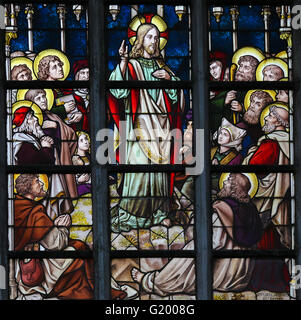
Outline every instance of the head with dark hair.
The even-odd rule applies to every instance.
[[[243,116],[243,118],[247,123],[252,124],[254,125],[259,123],[260,116],[261,112],[265,107],[273,102],[273,98],[271,97],[269,93],[261,90],[260,90],[253,92],[250,98],[250,106]]]
[[[217,195],[220,199],[227,198],[232,198],[242,203],[246,203],[250,202],[250,197],[248,193],[251,188],[251,184],[247,176],[244,175],[239,173],[231,173],[228,178],[228,179],[224,181],[223,187]]]
[[[279,66],[275,65],[272,64],[265,67],[262,72],[263,74],[263,80],[266,81],[277,81],[283,78],[284,78],[284,71]]]
[[[248,55],[244,55],[239,58],[238,64],[238,68],[235,74],[235,81],[255,81],[256,79],[256,69],[259,63],[259,62],[255,57]]]
[[[53,55],[49,55],[44,57],[43,57],[39,63],[38,68],[38,76],[39,80],[45,81],[46,80],[51,80],[53,81],[61,79],[64,77],[63,67],[64,63],[61,61],[59,57]]]
[[[31,101],[37,104],[43,111],[47,109],[48,105],[47,97],[46,95],[46,91],[42,89],[29,89],[25,95],[25,100]]]
[[[30,69],[28,68],[26,64],[22,64],[20,65],[14,66],[11,71],[11,80],[18,81],[32,81],[32,73]]]
[[[43,189],[43,185],[45,185],[39,179],[39,175],[37,174],[20,174],[15,181],[15,187],[18,195],[22,196],[23,197],[34,199],[38,197],[43,197],[47,194],[46,193]]]

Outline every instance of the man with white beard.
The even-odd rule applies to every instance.
[[[13,119],[13,124],[16,126],[13,130],[13,157],[14,165],[54,165],[55,161],[53,145],[54,141],[51,137],[45,135],[38,122],[38,120],[31,108],[27,107],[22,107],[15,111]]]
[[[261,175],[259,182],[259,188],[257,193],[253,200],[262,218],[266,221],[265,238],[260,244],[259,249],[281,249],[282,246],[291,247],[291,239],[290,228],[284,227],[290,223],[290,217],[289,203],[285,198],[290,186],[290,173],[273,172],[266,175]],[[279,165],[287,165],[290,163],[289,158],[290,153],[289,142],[290,138],[287,129],[289,126],[289,111],[280,105],[280,102],[270,106],[269,113],[264,119],[264,124],[262,129],[265,133],[258,141],[258,145],[249,149],[247,157],[244,159],[243,164],[248,165],[264,165],[268,166]],[[275,239],[280,236],[280,242],[277,246]],[[275,226],[280,226],[276,230]]]

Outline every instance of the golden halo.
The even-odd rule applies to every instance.
[[[254,90],[249,90],[245,96],[244,103],[245,110],[247,111],[251,103],[250,99],[252,94],[257,91],[262,91],[266,92],[270,95],[274,102],[275,100],[276,102],[276,98],[277,92],[273,90],[266,90],[260,89],[256,89]]]
[[[32,109],[34,113],[34,114],[38,119],[39,125],[42,126],[43,122],[43,115],[41,109],[34,103],[30,101],[24,100],[20,100],[22,101],[17,101],[17,102],[13,104],[12,109],[12,114],[14,114],[16,110],[17,110],[22,107],[28,107]],[[15,125],[13,125],[13,128],[15,128]]]
[[[285,51],[282,51],[276,54],[275,57],[283,59],[288,59],[288,56],[287,51],[283,50]]]
[[[238,65],[238,60],[239,62],[240,57],[248,55],[252,56],[258,60],[260,62],[265,59],[265,56],[261,50],[257,48],[249,46],[238,49],[236,52],[235,52],[232,58],[232,63]]]
[[[248,193],[251,198],[253,198],[256,194],[258,190],[259,185],[257,176],[253,173],[240,173],[246,176],[249,180],[251,184],[251,187]],[[222,189],[224,181],[227,180],[230,174],[231,173],[222,173],[220,177],[219,184],[219,188]]]
[[[256,70],[256,81],[263,81],[263,72],[262,72],[264,68],[270,65],[275,65],[279,67],[283,70],[284,74],[284,78],[288,78],[288,67],[287,63],[283,60],[279,58],[268,58],[264,60],[263,60],[258,66]]]
[[[35,57],[33,65],[34,69],[34,74],[35,72],[36,77],[38,77],[38,67],[41,60],[45,57],[51,55],[57,56],[64,64],[63,67],[64,76],[61,80],[60,78],[59,81],[63,81],[68,77],[70,70],[70,63],[66,55],[62,52],[58,50],[54,49],[47,49],[43,51],[42,51]]]
[[[269,113],[271,107],[274,106],[285,109],[286,110],[289,112],[289,106],[287,104],[280,102],[277,101],[277,102],[271,104],[264,108],[262,112],[261,111],[260,119],[261,127],[263,127],[265,123],[265,118]],[[287,131],[289,131],[289,128],[287,128]]]
[[[39,176],[39,180],[43,182],[44,186],[43,185],[43,189],[46,193],[48,191],[49,183],[48,177],[47,174],[38,174]],[[16,179],[22,174],[14,174],[13,178],[14,180],[14,194],[17,194],[17,191],[15,187],[16,182],[15,184]],[[40,198],[35,198],[36,201],[38,201],[42,199],[42,197],[38,197]]]
[[[43,89],[46,93],[47,103],[48,101],[47,109],[50,110],[51,110],[52,107],[54,102],[54,95],[52,90],[50,89]],[[24,100],[25,100],[25,97],[26,93],[31,89],[19,89],[17,92],[17,101]]]
[[[136,40],[137,31],[141,24],[150,23],[155,25],[158,29],[160,33],[160,41],[159,46],[160,50],[163,50],[167,43],[167,26],[164,20],[158,15],[149,15],[145,14],[147,15],[136,15],[132,20],[129,25],[128,34],[129,41],[132,46]]]
[[[11,66],[11,70],[16,66],[23,64],[25,64],[31,71],[32,76],[32,80],[37,80],[37,78],[34,72],[33,67],[33,61],[28,58],[24,57],[15,57],[17,58],[13,58],[10,62]]]

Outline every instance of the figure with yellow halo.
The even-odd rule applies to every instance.
[[[244,47],[237,50],[234,54],[232,58],[232,65],[230,71],[230,81],[256,81],[256,70],[259,64],[265,57],[261,50],[257,48],[251,47]],[[225,106],[232,111],[232,121],[235,125],[240,119],[244,112],[244,99],[246,92],[239,92],[239,94],[236,90],[232,90],[227,93],[225,100]]]
[[[283,60],[279,58],[275,57],[271,58],[267,58],[260,62],[260,63],[257,68],[256,73],[256,80],[259,81],[284,81],[288,79],[288,67],[287,63]]]
[[[265,240],[260,243],[260,249],[279,249],[291,246],[291,238],[290,229],[284,226],[290,224],[289,213],[289,204],[285,197],[290,187],[290,173],[271,173],[261,176],[259,182],[259,189],[254,201],[261,215],[266,222],[266,235]],[[289,110],[288,106],[280,102],[275,102],[268,106],[262,111],[261,118],[261,122],[262,128],[265,133],[258,141],[257,145],[249,149],[247,157],[244,159],[243,164],[254,165],[265,165],[269,166],[278,165],[286,165],[290,164],[290,138],[288,130],[289,126]]]
[[[238,93],[235,89],[231,91],[220,93],[217,99],[212,99],[210,102],[210,110],[212,115],[210,120],[211,132],[213,133],[217,131],[222,117],[225,117],[229,121],[235,125],[240,122],[245,111],[244,106],[244,99],[246,92],[242,91]],[[258,65],[265,57],[260,49],[253,47],[244,47],[237,50],[232,57],[232,64],[230,70],[230,81],[256,81],[256,69]]]
[[[170,131],[176,128],[181,130],[181,114],[184,109],[184,96],[182,90],[172,89],[134,89],[111,89],[108,99],[110,112],[115,123],[115,133],[119,130],[120,116],[125,110],[127,127],[125,132],[127,138],[125,159],[127,164],[133,165],[138,164],[148,164],[155,163],[159,164],[174,163],[171,154],[179,154],[173,151],[169,139]],[[120,62],[110,76],[110,80],[125,81],[135,80],[140,81],[175,81],[180,80],[165,63],[160,52],[166,43],[167,27],[163,19],[157,15],[151,14],[142,16],[136,16],[130,23],[128,36],[133,49],[129,52],[124,40],[119,48]],[[169,175],[165,173],[125,173],[123,179],[122,198],[116,211],[112,213],[112,228],[115,232],[126,231],[138,228],[148,228],[153,225],[168,222],[169,202],[165,199],[172,195],[174,182],[174,175]],[[149,196],[153,198],[140,200],[136,198]],[[138,131],[140,140],[135,137]]]
[[[77,250],[82,251],[90,249],[82,241],[70,239],[69,234],[69,230],[72,222],[69,214],[63,214],[53,220],[47,215],[45,207],[38,200],[46,197],[48,192],[47,187],[43,181],[48,182],[38,174],[22,174],[15,178],[15,185],[16,195],[14,199],[14,250],[19,251],[33,251],[48,250],[52,251]],[[14,277],[18,287],[16,300],[41,300],[45,298],[64,299],[93,299],[93,261],[88,259],[48,259],[36,260],[32,259],[26,263],[22,260],[16,259]]]
[[[19,90],[17,94],[18,100],[24,100],[33,102],[40,107],[43,118],[42,131],[43,129],[44,134],[51,137],[53,141],[53,146],[57,152],[55,164],[58,165],[73,165],[72,158],[75,153],[77,146],[77,138],[74,130],[67,125],[59,116],[52,112],[51,106],[52,107],[54,99],[53,91],[49,89],[31,89],[27,90]],[[77,191],[75,175],[71,174],[64,174],[68,190],[68,195],[72,198],[77,197]]]
[[[49,121],[48,114],[44,113],[33,101],[20,100],[13,105],[13,165],[60,165],[63,160],[66,165],[69,156],[69,164],[72,164],[71,153],[76,151],[76,142],[72,141],[65,141],[59,144],[59,148],[54,142],[57,138],[53,131],[50,130],[50,125],[43,129],[43,115],[46,114],[45,122]],[[52,200],[44,204],[47,209],[48,216],[52,218],[64,213],[70,213],[73,209],[71,198],[77,198],[77,193],[76,178],[74,174],[53,174],[50,180],[49,189],[52,197],[57,199],[57,201]],[[74,143],[74,151],[69,149],[69,143],[71,147]],[[55,122],[58,128],[60,123]],[[66,130],[61,133],[66,135]],[[42,103],[39,103],[43,109]]]
[[[55,160],[53,144],[54,143],[53,139],[45,134],[41,127],[43,122],[43,117],[40,108],[35,104],[29,101],[19,101],[13,105],[13,120],[12,118],[13,125],[13,165],[55,165]]]
[[[71,127],[75,130],[88,130],[88,120],[85,102],[82,97],[75,95],[73,89],[54,89],[54,104],[52,107],[52,113],[56,114]],[[38,79],[44,81],[64,81],[68,77],[70,70],[70,63],[66,55],[61,51],[54,49],[46,49],[37,55],[34,61],[34,71]],[[82,68],[87,70],[87,61]],[[78,68],[75,70],[79,71]]]
[[[19,56],[12,59],[10,63],[11,69],[11,80],[18,81],[29,81],[36,80],[33,69],[33,61],[27,57],[23,57]]]
[[[250,147],[257,144],[258,139],[264,134],[260,122],[260,116],[263,109],[268,105],[275,101],[276,97],[276,91],[272,90],[266,90],[260,89],[256,90],[249,90],[246,94],[244,100],[244,106],[245,112],[241,120],[236,126],[247,131],[247,134],[244,138],[242,142],[242,148],[241,153],[244,158],[247,154],[247,152]]]
[[[262,227],[258,212],[251,200],[257,190],[258,185],[256,175],[250,174],[233,173],[221,176],[220,190],[217,195],[218,199],[213,202],[212,207],[213,213],[212,217],[213,225],[213,249],[217,250],[228,249],[239,249],[250,248],[254,246],[260,238],[262,233]],[[134,268],[131,271],[133,280],[141,284],[143,290],[150,294],[155,294],[161,296],[165,296],[178,293],[195,294],[196,289],[195,284],[196,275],[195,272],[195,263],[194,259],[186,258],[173,258],[160,270],[148,272]],[[213,289],[224,291],[231,290],[242,290],[246,288],[250,280],[254,266],[254,262],[250,259],[221,259],[215,260],[213,270],[214,278]],[[194,250],[193,241],[189,241],[182,250]]]

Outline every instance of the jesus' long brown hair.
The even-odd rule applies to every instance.
[[[143,47],[143,41],[145,36],[151,29],[155,28],[157,31],[159,37],[160,32],[154,24],[143,24],[138,28],[137,33],[137,37],[131,50],[130,55],[129,53],[130,58],[136,58],[143,57],[144,48]],[[153,57],[160,57],[159,42],[158,40],[158,43],[156,47],[154,52]]]

